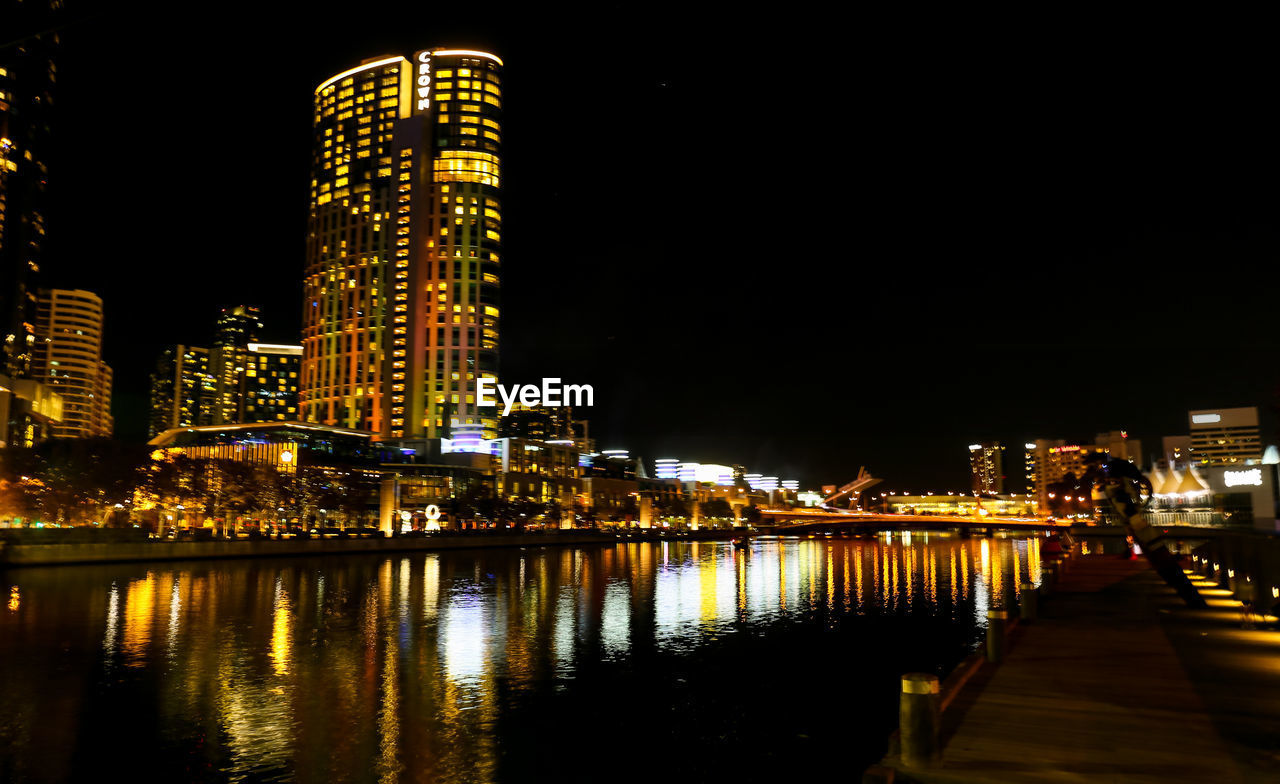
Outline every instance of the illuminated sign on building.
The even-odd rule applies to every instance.
[[[431,52],[423,51],[417,55],[418,62],[416,79],[417,111],[424,111],[430,108],[431,61]]]
[[[1202,424],[1217,423],[1221,421],[1222,417],[1220,413],[1206,413],[1204,414],[1192,414],[1191,419],[1193,424]]]
[[[1067,446],[1053,447],[1049,449],[1049,453],[1073,452],[1078,451],[1082,448],[1077,445]]]
[[[1244,486],[1242,485],[1261,486],[1263,483],[1261,469],[1252,469],[1233,471],[1230,470],[1223,473],[1223,479],[1224,483],[1227,487]]]

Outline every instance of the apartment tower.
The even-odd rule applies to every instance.
[[[298,397],[301,420],[372,431],[386,438],[447,438],[463,430],[487,437],[496,437],[496,411],[477,409],[476,380],[496,376],[499,327],[498,283],[501,248],[501,176],[502,60],[489,53],[469,50],[426,49],[409,56],[376,57],[322,81],[314,93],[314,140],[304,290],[302,378]]]

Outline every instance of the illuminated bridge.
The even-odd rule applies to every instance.
[[[917,530],[924,529],[949,530],[958,528],[973,529],[1045,530],[1055,528],[1058,524],[1034,517],[966,516],[892,514],[857,511],[825,511],[817,509],[766,509],[760,509],[761,521],[756,527],[771,533],[784,534],[800,534],[830,531],[852,531],[867,532],[897,528]]]

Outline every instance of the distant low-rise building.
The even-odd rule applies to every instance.
[[[53,426],[62,420],[62,398],[49,387],[30,379],[13,379],[0,374],[0,448],[11,447],[31,447],[53,436]]]

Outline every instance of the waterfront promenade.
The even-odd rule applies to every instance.
[[[614,532],[597,529],[573,529],[518,533],[509,531],[449,532],[425,536],[273,538],[197,541],[150,540],[137,535],[126,539],[107,541],[108,537],[75,536],[75,529],[65,529],[69,542],[59,542],[56,536],[30,537],[0,535],[0,568],[142,561],[163,561],[306,556],[452,550],[503,547],[579,546],[634,541],[667,540],[680,541],[726,539],[734,535],[731,530],[713,529],[679,532],[651,529]],[[46,529],[45,534],[65,533],[58,529]],[[87,531],[93,533],[111,534],[115,531]]]
[[[1076,557],[1055,590],[1041,602],[1039,619],[1014,628],[1006,661],[998,665],[984,663],[952,696],[941,720],[942,760],[927,768],[909,766],[893,752],[866,774],[865,781],[966,782],[1247,782],[1280,780],[1280,630],[1246,627],[1242,606],[1208,580],[1196,580],[1212,606],[1202,611],[1188,610],[1142,560],[1129,561],[1110,556]]]

